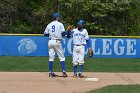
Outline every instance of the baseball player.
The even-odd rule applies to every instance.
[[[73,61],[72,61],[73,63],[74,77],[80,76],[78,77],[83,77],[83,73],[82,75],[83,69],[84,60],[85,50],[85,45],[88,44],[89,50],[92,50],[91,46],[91,42],[90,42],[87,30],[83,28],[84,22],[84,20],[79,20],[77,24],[78,25],[77,28],[70,31],[69,31],[67,36],[68,38],[72,37],[73,39],[73,45],[74,43],[73,52]],[[77,76],[77,67],[79,67],[79,73]]]
[[[65,36],[66,32],[64,26],[60,21],[59,23],[60,19],[60,16],[62,16],[58,13],[54,13],[53,15],[53,19],[55,19],[50,23],[48,24],[44,32],[44,35],[48,37],[49,37],[48,47],[49,49],[49,68],[50,72],[49,73],[49,77],[56,77],[56,74],[54,74],[53,69],[53,64],[55,56],[55,54],[56,52],[58,56],[61,64],[63,77],[67,77],[66,71],[65,68],[65,59],[61,43],[62,37]]]

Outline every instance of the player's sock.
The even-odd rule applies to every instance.
[[[62,72],[66,72],[65,65],[65,61],[61,61]]]
[[[83,65],[79,65],[79,73],[82,73],[83,69]]]
[[[77,66],[73,66],[74,74],[78,73],[77,72]]]
[[[51,74],[53,71],[53,61],[49,61],[49,68]]]

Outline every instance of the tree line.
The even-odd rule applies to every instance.
[[[38,34],[43,33],[47,24],[52,21],[52,14],[56,12],[59,12],[62,16],[62,23],[64,23],[65,27],[65,28],[69,25],[73,25],[76,27],[77,22],[80,18],[81,19],[85,20],[85,27],[91,35],[120,35],[118,36],[125,35],[136,35],[136,36],[140,35],[140,1],[138,0],[0,0],[0,32],[3,33],[25,33]]]

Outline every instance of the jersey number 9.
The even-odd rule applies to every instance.
[[[53,25],[52,28],[52,32],[55,32],[55,25]]]

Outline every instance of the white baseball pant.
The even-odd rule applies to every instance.
[[[85,46],[81,45],[81,46],[74,45],[73,52],[73,65],[76,66],[79,64],[79,65],[82,64],[80,65],[84,64],[84,60],[85,50]]]
[[[62,45],[60,40],[49,40],[48,44],[49,52],[49,61],[54,61],[55,55],[55,53],[56,51],[59,58],[60,61],[65,61],[64,53],[63,50]]]

